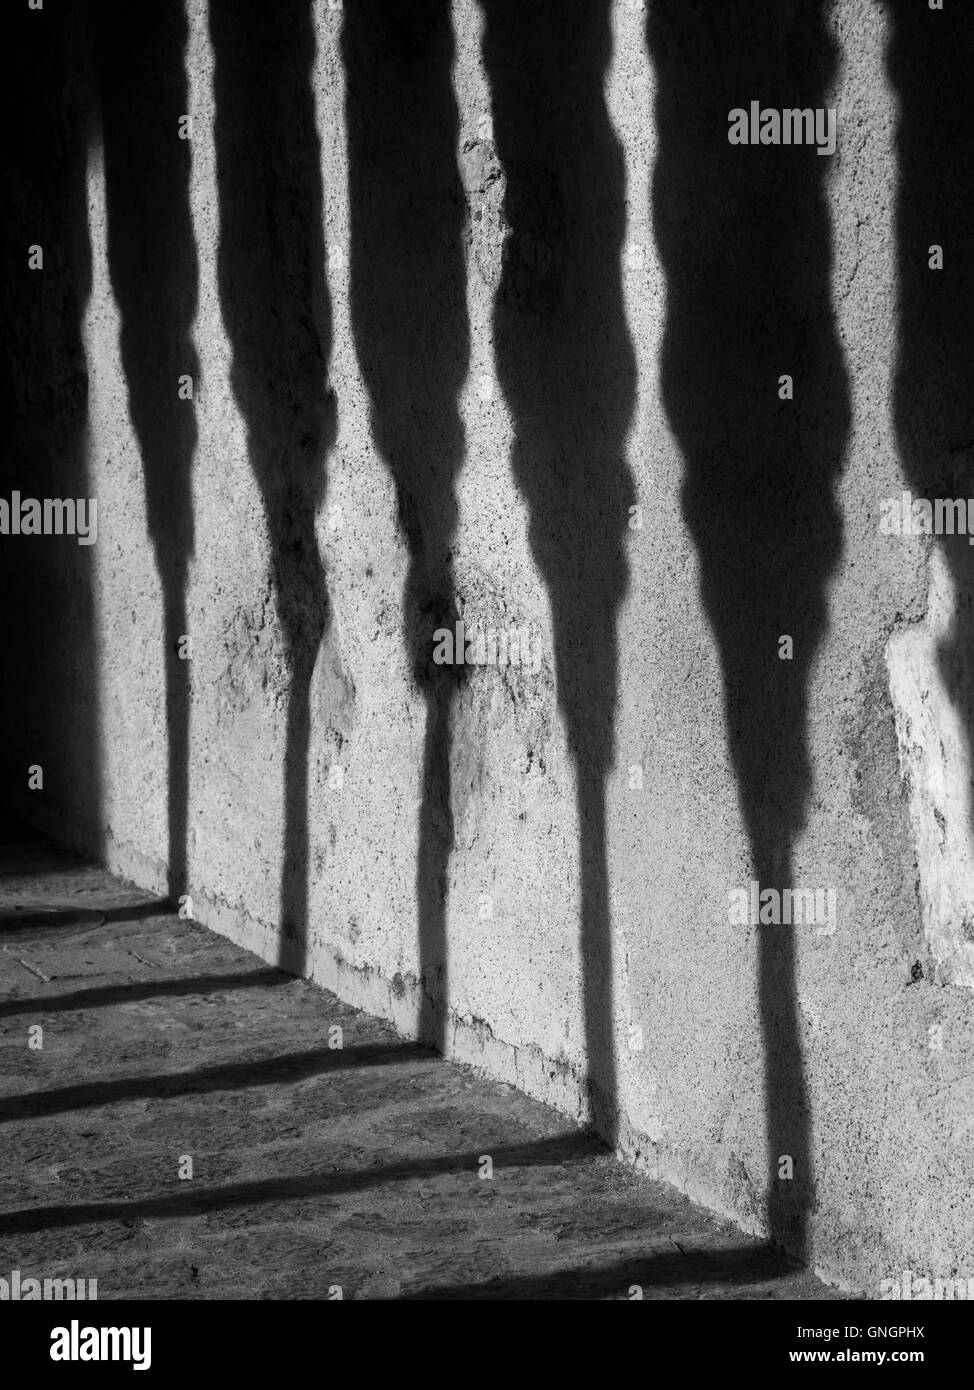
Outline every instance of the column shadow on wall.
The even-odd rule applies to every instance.
[[[899,338],[894,384],[894,413],[902,466],[913,497],[974,499],[974,253],[974,82],[970,79],[974,51],[974,12],[969,5],[952,5],[937,13],[903,0],[883,0],[892,21],[887,69],[900,107],[897,140],[899,178],[896,210]],[[941,674],[967,737],[968,767],[974,772],[974,548],[963,533],[937,538],[956,596],[955,612],[938,650]],[[930,269],[930,247],[943,247],[943,270]],[[974,518],[969,511],[967,525],[974,530]],[[974,824],[964,831],[974,836]]]
[[[250,462],[263,500],[271,548],[271,575],[289,679],[285,742],[280,964],[303,975],[307,961],[309,843],[308,760],[311,725],[311,682],[318,653],[331,619],[325,571],[315,535],[315,518],[325,493],[327,455],[337,435],[336,407],[327,374],[333,329],[322,230],[323,192],[312,78],[315,55],[312,0],[211,0],[210,34],[215,56],[215,133],[220,220],[218,274],[224,324],[233,350],[232,387],[248,432]]]
[[[612,764],[619,661],[616,621],[629,582],[625,543],[635,491],[624,454],[635,398],[636,366],[623,308],[621,262],[626,220],[624,159],[605,104],[604,81],[611,53],[610,0],[589,0],[572,8],[570,23],[559,0],[514,5],[505,0],[481,0],[485,21],[484,56],[492,90],[494,142],[506,179],[503,213],[508,229],[493,313],[497,376],[513,418],[515,436],[511,464],[516,484],[528,504],[531,550],[550,594],[557,693],[576,775],[581,881],[580,939],[590,1118],[610,1144],[617,1140],[618,1108],[611,971],[611,930],[606,833],[606,780]]]
[[[137,7],[126,0],[101,0],[88,8],[94,44],[105,164],[109,272],[121,321],[119,350],[128,388],[129,413],[141,453],[148,529],[163,596],[163,662],[167,748],[168,848],[168,892],[173,901],[188,891],[188,845],[190,661],[180,654],[181,640],[187,635],[186,584],[194,543],[192,471],[197,439],[194,398],[180,398],[180,377],[190,376],[194,397],[200,386],[200,363],[191,337],[198,300],[198,271],[190,202],[190,141],[179,137],[180,120],[190,111],[184,57],[188,28],[181,0],[157,0]]]
[[[86,166],[90,103],[82,11],[69,5],[33,12],[26,6],[3,6],[0,35],[6,56],[4,122],[4,188],[8,201],[2,224],[3,361],[0,365],[0,473],[7,502],[16,488],[24,498],[91,498],[87,456],[88,376],[82,326],[93,282],[87,213]],[[0,577],[4,591],[3,774],[22,814],[34,812],[51,833],[67,833],[91,855],[102,851],[102,781],[97,650],[93,585],[95,546],[78,544],[73,536],[5,535],[0,542]],[[44,768],[44,788],[27,792],[29,765]],[[28,248],[37,245],[44,251],[43,269],[28,269]]]
[[[651,190],[655,230],[666,279],[666,320],[662,359],[662,393],[667,416],[685,458],[683,513],[697,548],[703,599],[722,662],[728,736],[752,858],[752,872],[763,888],[794,885],[793,846],[805,823],[812,780],[807,726],[809,670],[826,626],[826,584],[841,552],[840,518],[832,495],[849,429],[848,385],[830,303],[831,240],[823,187],[831,162],[812,148],[729,145],[727,112],[757,99],[767,108],[824,107],[836,63],[823,4],[813,0],[766,8],[735,0],[716,7],[701,0],[652,0],[647,39],[657,78],[656,122],[659,146]],[[804,1255],[808,1212],[813,1202],[809,1108],[802,1061],[793,928],[757,927],[759,1003],[764,1042],[770,1231],[775,1242]],[[794,401],[779,400],[779,377],[794,378]],[[794,660],[779,660],[779,636],[794,639]],[[779,1179],[779,1155],[794,1159],[794,1179]]]
[[[373,439],[395,485],[399,519],[409,550],[404,602],[407,648],[426,709],[416,873],[420,991],[419,1035],[443,1051],[449,1012],[446,924],[449,863],[454,841],[450,772],[452,711],[464,668],[433,664],[434,631],[454,627],[458,616],[451,555],[457,516],[455,482],[464,457],[464,433],[457,405],[469,358],[463,235],[468,211],[457,163],[458,117],[452,84],[453,40],[448,0],[356,0],[344,10],[341,47],[345,70],[349,172],[351,317],[357,355],[369,398]]]

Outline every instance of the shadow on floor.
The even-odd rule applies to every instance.
[[[192,1216],[238,1207],[363,1191],[411,1179],[467,1171],[476,1176],[481,1156],[479,1149],[466,1152],[379,1166],[370,1170],[265,1179],[139,1200],[65,1205],[13,1212],[0,1216],[0,1236],[110,1221]],[[570,1132],[553,1138],[491,1148],[495,1172],[506,1167],[580,1163],[605,1152],[605,1146],[583,1132]]]
[[[399,1301],[569,1300],[632,1297],[635,1285],[644,1297],[651,1297],[654,1289],[717,1284],[737,1285],[766,1283],[791,1276],[800,1267],[769,1246],[754,1246],[716,1251],[680,1251],[676,1249],[634,1257],[602,1267],[590,1265],[533,1276],[500,1277],[480,1283],[425,1287],[416,1293],[400,1295]]]
[[[0,1018],[22,1015],[49,1016],[53,1014],[129,1004],[155,998],[203,995],[247,988],[275,987],[292,983],[294,977],[278,969],[269,967],[253,971],[193,977],[182,979],[148,980],[142,982],[98,987],[59,995],[18,999],[0,1005]]]
[[[431,1060],[435,1054],[414,1044],[403,1043],[393,1046],[379,1044],[330,1049],[316,1049],[265,1059],[256,1059],[180,1073],[166,1073],[81,1084],[4,1098],[0,1102],[0,1123],[41,1118],[138,1099],[163,1099],[217,1091],[229,1091],[271,1084],[290,1083],[356,1066],[389,1064],[404,1061]]]

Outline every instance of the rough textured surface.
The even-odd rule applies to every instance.
[[[672,1188],[635,1176],[599,1143],[544,1106],[396,1036],[390,1027],[271,967],[100,870],[79,865],[4,825],[0,831],[0,1121],[5,1159],[0,1195],[0,1270],[38,1277],[98,1279],[98,1298],[326,1298],[449,1298],[631,1298],[636,1284],[645,1298],[819,1298],[836,1296],[818,1281],[696,1208]],[[27,1046],[35,1025],[43,1028],[42,1049]],[[493,1177],[480,1178],[484,1154],[493,1157]],[[178,1177],[184,1157],[192,1157],[192,1178]]]
[[[944,1278],[974,1270],[974,997],[942,977],[924,929],[937,807],[961,837],[969,748],[948,799],[915,802],[940,754],[931,745],[901,771],[897,736],[914,696],[889,679],[889,642],[927,612],[929,546],[879,534],[879,502],[905,486],[951,493],[970,461],[971,181],[966,177],[973,11],[913,3],[581,0],[570,24],[562,0],[327,4],[309,0],[48,4],[6,8],[18,69],[31,93],[10,116],[11,208],[2,270],[11,299],[4,477],[26,493],[98,496],[98,544],[8,536],[0,549],[12,678],[3,682],[4,784],[23,814],[153,891],[188,893],[205,924],[578,1119],[590,1117],[630,1160],[755,1232],[771,1230],[830,1277],[861,1289],[908,1268]],[[727,109],[750,102],[838,109],[838,152],[727,145]],[[432,634],[455,617],[487,627],[531,626],[544,640],[540,669],[433,666]],[[760,884],[835,889],[836,932],[730,924],[727,891]],[[971,548],[947,551],[958,602],[939,677],[962,722],[970,712]],[[931,642],[917,654],[913,691],[938,688]],[[38,238],[48,246],[43,273],[19,269]],[[954,248],[932,275],[925,249],[938,240]],[[44,765],[44,790],[26,791],[30,764]]]
[[[951,646],[952,630],[963,620],[959,610],[961,596],[954,590],[950,568],[939,548],[932,557],[929,605],[924,620],[893,633],[886,650],[902,770],[909,789],[913,836],[918,861],[919,891],[926,942],[934,962],[936,979],[944,984],[974,988],[974,846],[971,841],[972,811],[968,748],[972,709],[967,695],[969,684],[953,685],[941,654]]]

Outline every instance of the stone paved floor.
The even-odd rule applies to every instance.
[[[400,1039],[389,1026],[344,1005],[328,992],[277,971],[143,894],[3,820],[0,842],[0,1276],[98,1278],[98,1298],[322,1298],[339,1285],[345,1298],[626,1299],[634,1283],[653,1299],[803,1299],[840,1297],[663,1185],[639,1177],[558,1114],[516,1092]],[[477,1176],[483,1154],[493,1156],[493,1180]],[[328,1048],[329,1027],[343,1028],[343,1049]],[[43,1049],[30,1048],[31,1027],[43,1028]],[[192,1157],[192,1178],[178,1177],[184,1155]]]

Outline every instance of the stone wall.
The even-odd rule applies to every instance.
[[[7,599],[4,780],[19,811],[144,886],[186,898],[200,921],[577,1117],[590,1120],[628,1157],[751,1230],[769,1231],[835,1281],[873,1293],[903,1269],[944,1277],[974,1273],[972,864],[969,784],[971,556],[967,541],[882,534],[883,498],[970,493],[972,328],[969,15],[900,1],[713,5],[700,0],[445,1],[203,0],[148,6],[48,3],[5,18],[21,75],[7,251],[6,493],[97,498],[97,541],[5,535],[0,555]],[[730,144],[727,113],[750,105],[836,110],[838,149]],[[835,909],[800,925],[754,925],[750,887],[816,891]],[[473,662],[440,663],[460,622]]]

